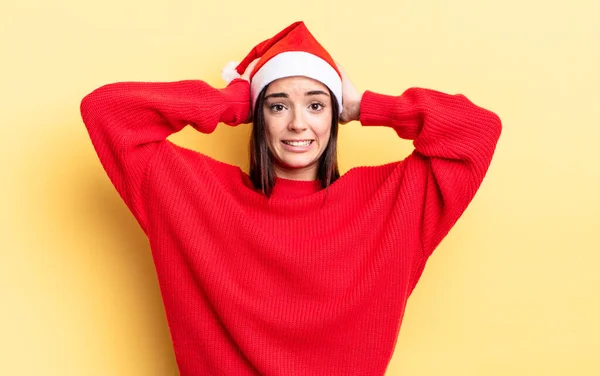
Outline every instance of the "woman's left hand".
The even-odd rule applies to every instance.
[[[359,120],[360,112],[360,106],[363,93],[359,92],[351,81],[346,73],[340,65],[336,63],[339,70],[342,75],[342,98],[343,108],[338,121],[342,124]]]

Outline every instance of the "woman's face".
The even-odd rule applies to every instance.
[[[328,144],[330,136],[332,117],[332,110],[331,99],[328,88],[320,82],[306,77],[296,76],[279,79],[272,82],[266,91],[263,109],[269,148],[274,157],[276,177],[298,180],[313,180],[317,178],[318,162]]]

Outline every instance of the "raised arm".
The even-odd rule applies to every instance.
[[[360,121],[364,126],[379,125],[392,127],[400,137],[413,140],[415,151],[403,162],[406,170],[412,172],[404,179],[417,179],[415,186],[423,187],[422,198],[419,202],[423,202],[421,232],[424,256],[428,257],[459,218],[473,198],[483,179],[490,164],[501,130],[501,122],[497,115],[475,105],[462,95],[450,95],[427,89],[412,88],[397,97],[365,92],[360,103]]]
[[[220,122],[235,125],[248,121],[250,112],[250,91],[248,81],[241,79],[236,79],[223,89],[216,89],[201,81],[187,81],[156,83],[128,82],[110,84],[97,89],[85,97],[81,103],[81,114],[99,158],[113,184],[142,227],[146,231],[146,215],[142,199],[142,192],[144,179],[149,163],[162,143],[166,141],[167,136],[180,130],[189,124],[199,131],[205,133],[211,133]]]

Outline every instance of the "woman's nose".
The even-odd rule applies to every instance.
[[[305,130],[307,127],[306,122],[301,111],[295,110],[293,113],[291,120],[289,124],[289,129],[297,132]]]

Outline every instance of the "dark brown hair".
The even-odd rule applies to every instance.
[[[250,178],[255,188],[260,191],[268,197],[272,192],[275,182],[274,159],[268,145],[268,140],[264,114],[264,110],[265,94],[269,85],[267,85],[261,92],[257,99],[254,110],[253,119],[253,125],[249,148],[250,152]],[[340,177],[337,160],[337,143],[339,123],[339,105],[333,93],[329,90],[331,100],[332,112],[332,118],[330,136],[328,143],[319,160],[317,177],[320,181],[323,188],[326,188],[334,182]]]

